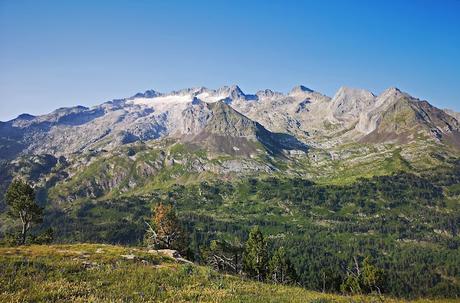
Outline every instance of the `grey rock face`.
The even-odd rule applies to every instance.
[[[345,122],[352,123],[358,119],[361,113],[368,111],[372,107],[376,101],[376,97],[370,92],[365,90],[345,87],[341,87],[331,101],[330,108],[330,113],[332,118]]]
[[[449,109],[444,109],[444,112],[453,117],[458,121],[460,122],[460,113]]]
[[[390,88],[378,96],[364,90],[341,87],[332,99],[304,86],[294,87],[287,95],[267,89],[253,95],[244,93],[238,86],[234,85],[213,90],[204,87],[184,89],[166,94],[151,90],[136,94],[129,98],[110,101],[91,108],[80,106],[58,109],[47,115],[35,116],[24,114],[10,121],[0,123],[0,159],[13,159],[21,154],[51,154],[55,156],[66,156],[87,151],[110,150],[119,146],[138,141],[146,141],[170,137],[177,138],[209,138],[209,134],[258,141],[266,145],[279,145],[282,150],[287,147],[279,143],[281,137],[272,133],[286,133],[291,135],[290,139],[282,141],[293,142],[300,140],[307,143],[326,147],[348,142],[358,141],[383,125],[385,113],[403,98],[416,102],[420,101],[394,88]],[[455,125],[450,121],[439,129],[452,129],[451,133],[456,134]],[[429,122],[435,111],[428,111],[424,124]],[[445,110],[448,114],[458,120],[460,114]],[[301,145],[297,141],[293,146],[301,150]],[[419,106],[418,114],[423,115],[423,108]],[[222,141],[216,137],[212,140]]]

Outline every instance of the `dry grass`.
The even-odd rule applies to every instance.
[[[369,296],[358,296],[350,297],[315,292],[296,287],[260,283],[218,273],[205,267],[186,264],[179,264],[172,259],[143,249],[99,244],[76,244],[74,245],[28,246],[16,248],[0,248],[0,302],[319,302],[381,302],[380,298]],[[399,300],[384,298],[384,302],[400,302]],[[419,302],[431,302],[428,300],[419,300]]]

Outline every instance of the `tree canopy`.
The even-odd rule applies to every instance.
[[[164,205],[163,203],[159,203],[154,208],[152,217],[150,222],[146,222],[147,227],[145,240],[146,244],[154,247],[158,249],[174,249],[184,253],[187,245],[186,241],[185,232],[181,226],[174,209],[172,205]]]
[[[21,245],[25,244],[28,231],[33,223],[38,223],[42,222],[43,216],[43,209],[36,204],[35,199],[35,193],[33,188],[27,183],[21,179],[17,179],[11,183],[6,193],[5,198],[9,208],[8,211],[9,216],[14,219],[20,219],[22,225],[21,236],[19,242]]]
[[[267,273],[268,257],[267,243],[263,234],[258,226],[256,226],[249,232],[249,237],[246,243],[243,258],[243,268],[250,276],[254,277],[259,281],[263,281],[265,278]]]

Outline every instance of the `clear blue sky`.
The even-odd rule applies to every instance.
[[[390,86],[396,86],[439,107],[449,107],[460,111],[460,1],[414,1],[267,1],[45,1],[0,0],[0,120],[5,121],[21,113],[42,114],[62,106],[83,105],[90,106],[115,98],[125,97],[147,89],[163,91],[195,86],[219,87],[228,84],[238,84],[246,93],[266,88],[286,91],[298,83],[332,96],[341,85],[365,88],[378,93]]]

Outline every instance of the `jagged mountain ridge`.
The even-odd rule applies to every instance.
[[[281,144],[277,149],[302,149],[303,145],[297,140],[313,145],[325,148],[350,142],[393,143],[406,143],[422,132],[427,138],[444,143],[458,146],[459,124],[454,116],[432,106],[394,88],[390,88],[377,96],[365,90],[342,87],[332,99],[303,86],[294,87],[287,95],[267,89],[252,95],[244,93],[237,85],[212,90],[202,87],[185,89],[165,94],[150,90],[128,98],[110,101],[91,108],[80,106],[59,109],[47,115],[35,116],[24,114],[10,121],[0,123],[0,141],[3,159],[11,159],[20,154],[52,154],[58,156],[91,150],[112,149],[121,145],[137,141],[145,141],[169,137],[182,138],[186,141],[192,141],[192,137],[201,138],[212,115],[212,108],[219,108],[211,105],[217,102],[224,104],[251,121],[246,124],[235,125],[236,129],[221,129],[220,136],[239,137],[248,137],[243,128],[251,127],[257,123],[267,131],[290,134],[298,139],[281,140],[292,144]],[[269,135],[268,145],[276,145],[276,135]],[[258,140],[257,136],[250,134],[251,140]],[[407,112],[407,122],[401,111]]]
[[[361,140],[369,142],[377,142],[394,141],[398,143],[404,143],[416,139],[416,136],[423,135],[429,135],[438,140],[460,148],[460,125],[456,119],[443,111],[434,107],[425,101],[415,101],[410,98],[402,98],[391,104],[385,112],[380,116],[377,124],[374,130]]]
[[[214,90],[201,87],[177,91],[165,94],[151,90],[123,99],[113,100],[91,108],[82,107],[62,108],[49,114],[36,117],[24,114],[10,121],[0,123],[0,187],[5,188],[14,176],[23,175],[43,188],[54,191],[53,199],[57,201],[69,201],[84,197],[100,197],[113,191],[120,193],[148,188],[149,184],[173,179],[185,183],[190,176],[195,180],[219,177],[232,178],[236,176],[256,174],[281,174],[298,176],[315,180],[354,180],[359,177],[386,174],[402,170],[422,170],[444,163],[445,159],[459,156],[459,123],[453,116],[392,87],[377,96],[365,90],[342,88],[331,98],[300,85],[285,94],[266,89],[251,95],[245,94],[237,85]],[[23,162],[28,169],[18,169]]]
[[[259,143],[271,154],[281,154],[283,150],[292,150],[307,151],[307,146],[299,141],[294,137],[287,134],[279,134],[271,132],[266,129],[260,124],[248,118],[231,107],[222,100],[212,103],[207,103],[195,98],[191,105],[182,113],[184,119],[180,130],[175,133],[175,136],[179,137],[181,141],[196,144],[199,149],[205,147],[208,151],[233,155],[243,155],[248,156],[255,155],[260,147],[256,144]]]

